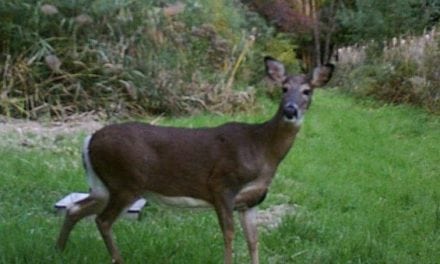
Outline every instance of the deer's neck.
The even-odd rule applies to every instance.
[[[285,121],[281,112],[281,110],[279,110],[274,117],[270,120],[262,124],[261,136],[265,137],[263,141],[266,145],[266,154],[269,159],[270,160],[277,164],[283,159],[288,152],[292,146],[296,136],[299,130],[299,126]]]

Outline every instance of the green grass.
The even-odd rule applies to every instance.
[[[440,253],[440,119],[414,108],[402,106],[379,106],[371,102],[356,100],[333,91],[320,91],[316,95],[303,127],[293,149],[280,167],[267,199],[262,207],[283,203],[295,203],[299,205],[298,215],[288,217],[278,229],[268,231],[261,227],[260,253],[261,263],[438,263]],[[79,151],[83,134],[70,139],[66,138],[57,143],[56,151],[52,149],[24,148],[11,144],[0,147],[0,263],[105,263],[111,261],[92,220],[83,221],[74,229],[65,253],[60,254],[53,247],[62,220],[54,214],[53,203],[68,192],[87,190],[81,166]],[[127,263],[221,263],[223,254],[222,238],[214,214],[209,211],[178,211],[151,206],[144,211],[142,221],[119,220],[114,229],[117,242]],[[205,115],[189,118],[165,120],[161,123],[182,126],[211,126],[230,120],[240,120],[250,122],[262,121],[270,117],[277,106],[265,101],[260,111],[232,117]],[[236,225],[238,233],[235,242],[235,263],[247,263],[249,259],[240,227]],[[78,151],[71,151],[72,145]]]

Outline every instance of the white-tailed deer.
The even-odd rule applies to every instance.
[[[256,218],[256,206],[263,201],[279,164],[283,159],[291,147],[302,123],[304,115],[310,104],[314,88],[323,85],[330,79],[333,69],[332,64],[316,68],[311,75],[287,76],[283,63],[266,56],[265,63],[267,75],[282,87],[283,93],[279,109],[272,119],[260,124],[228,123],[212,128],[198,128],[194,129],[156,126],[142,123],[128,123],[105,126],[84,141],[83,159],[91,190],[90,195],[68,209],[57,243],[59,249],[64,249],[70,233],[76,223],[86,216],[96,214],[96,225],[115,264],[123,261],[111,233],[111,227],[123,210],[140,196],[144,196],[157,199],[169,205],[184,207],[212,207],[217,215],[224,239],[224,263],[229,264],[233,261],[232,243],[234,234],[233,210],[238,211],[253,264],[259,263]]]

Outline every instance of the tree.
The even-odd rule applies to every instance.
[[[291,34],[298,45],[296,51],[297,55],[302,61],[304,70],[308,70],[314,66],[328,62],[336,46],[350,45],[361,42],[372,40],[381,41],[404,34],[416,34],[434,25],[440,21],[440,0],[321,0],[241,0],[246,4],[273,24],[279,32],[286,32]]]
[[[386,1],[378,0],[360,0],[350,1],[342,0],[342,4],[338,13],[338,22],[341,28],[338,34],[338,42],[341,44],[351,44],[374,39],[380,41],[406,34],[417,34],[439,22],[440,16],[440,0],[390,0]]]
[[[338,8],[339,0],[258,0],[254,1],[242,1],[264,17],[271,23],[281,32],[291,33],[295,37],[298,44],[297,53],[302,62],[302,66],[303,70],[309,70],[315,66],[327,63],[331,58],[333,44],[332,37],[337,27],[336,15]]]

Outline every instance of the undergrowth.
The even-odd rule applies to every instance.
[[[434,29],[422,36],[415,36],[399,39],[395,38],[388,43],[381,44],[373,42],[363,46],[356,46],[340,49],[338,54],[340,59],[338,64],[335,82],[341,89],[362,97],[372,97],[390,103],[405,103],[420,106],[431,112],[440,113],[440,77],[438,66],[440,59],[440,34]]]
[[[251,107],[255,99],[255,91],[246,85],[259,77],[262,55],[265,51],[265,41],[273,32],[260,17],[244,8],[239,2],[230,0],[215,1],[195,0],[182,2],[168,1],[111,1],[107,0],[89,1],[64,1],[60,0],[42,1],[31,0],[19,1],[7,0],[0,3],[0,72],[2,79],[0,86],[0,114],[12,117],[38,118],[45,117],[63,119],[70,114],[88,111],[104,112],[108,115],[145,113],[178,115],[203,111],[216,112],[233,112]],[[245,63],[246,72],[240,70]],[[253,49],[254,45],[262,48]]]

